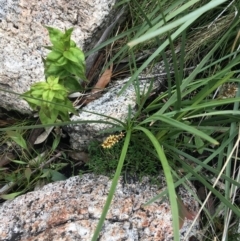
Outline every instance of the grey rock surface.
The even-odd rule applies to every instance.
[[[135,90],[134,85],[130,85],[120,96],[119,93],[123,87],[123,85],[127,83],[128,79],[125,80],[115,81],[113,85],[108,88],[106,93],[105,93],[99,98],[91,102],[81,109],[78,116],[74,115],[71,119],[73,121],[84,121],[88,120],[99,121],[107,121],[113,123],[113,124],[89,123],[83,123],[85,124],[77,123],[66,128],[66,129],[70,137],[71,148],[83,151],[87,149],[89,143],[93,140],[103,141],[109,134],[103,132],[110,128],[114,127],[114,124],[121,125],[117,120],[126,123],[129,113],[129,106],[131,109],[131,117],[136,113],[137,97]],[[140,80],[139,91],[142,97],[147,92],[150,85],[150,79],[143,79],[145,80]],[[161,80],[156,79],[152,86],[152,90],[156,89],[160,86]],[[107,115],[105,117],[100,115]]]
[[[41,56],[46,56],[46,50],[41,46],[50,44],[47,31],[42,25],[52,26],[63,30],[66,28],[74,27],[73,38],[77,45],[85,50],[92,48],[97,41],[101,33],[111,20],[111,15],[115,10],[112,8],[117,0],[81,0],[77,1],[73,0],[51,0],[47,1],[43,0],[0,0],[0,88],[7,90],[0,92],[0,106],[9,109],[15,109],[24,112],[29,113],[30,109],[27,103],[19,98],[17,95],[11,94],[6,91],[12,91],[21,94],[29,89],[32,84],[44,79],[43,69],[43,65],[41,60]]]
[[[107,197],[111,182],[106,176],[95,176],[92,174],[86,174],[80,177],[76,176],[64,181],[57,182],[46,185],[42,189],[22,195],[11,201],[6,201],[0,208],[0,240],[8,241],[12,240],[25,241],[45,241],[49,240],[54,241],[73,241],[77,240],[90,241],[92,237]],[[164,199],[156,201],[148,206],[142,206],[148,201],[160,193],[161,189],[156,186],[150,185],[148,178],[144,178],[142,182],[128,183],[124,183],[122,178],[119,182],[116,191],[116,192],[99,238],[100,241],[119,241],[123,240],[132,241],[168,241],[172,240],[171,214],[168,200]],[[179,195],[186,208],[195,214],[198,210],[198,204],[190,194],[184,188],[179,188]],[[190,226],[192,221],[185,218],[183,227],[180,229],[181,239],[182,241],[186,233]],[[188,237],[195,236],[200,241],[201,237],[199,230],[199,223],[196,222]],[[187,237],[187,241],[191,240]]]

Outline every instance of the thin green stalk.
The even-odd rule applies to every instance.
[[[133,40],[133,41],[128,43],[129,46],[132,47],[138,44],[155,37],[168,31],[177,27],[182,24],[184,24],[189,21],[190,21],[190,23],[193,18],[194,20],[198,18],[203,14],[209,10],[227,1],[225,0],[216,0],[210,2],[204,6],[181,18],[176,20],[163,27],[158,30],[146,34],[137,39]]]
[[[174,241],[179,241],[179,215],[177,202],[177,198],[176,194],[170,166],[169,165],[163,150],[160,145],[158,141],[155,137],[148,129],[138,126],[133,129],[139,130],[145,133],[145,135],[149,138],[153,145],[158,155],[158,157],[161,162],[166,180],[169,194],[169,197],[171,208],[173,223],[173,227]]]
[[[169,32],[167,32],[167,35],[170,45],[171,52],[172,56],[174,72],[175,79],[176,85],[177,101],[175,103],[175,108],[176,110],[180,110],[181,106],[181,98],[182,100],[181,93],[181,88],[180,90],[181,82],[179,73],[182,71],[179,69],[178,68],[177,59],[174,47],[173,42],[172,40]],[[162,16],[164,21],[165,26],[167,23],[165,17],[162,12]],[[172,82],[170,81],[169,81],[167,82]],[[185,32],[184,30],[183,32]]]
[[[141,66],[133,75],[129,80],[127,84],[125,84],[121,91],[120,90],[119,95],[125,91],[136,77],[151,63],[151,61],[155,59],[169,44],[169,40],[166,40],[143,64]],[[196,20],[196,18],[193,18],[184,24],[171,35],[171,39],[173,40],[177,38],[184,30]]]
[[[225,183],[225,198],[231,198],[230,195],[230,182],[226,180]],[[236,132],[237,126],[236,122],[232,122],[230,127],[229,136]],[[226,175],[226,176],[230,177],[231,175],[231,162],[230,160],[227,166],[225,171]],[[233,140],[229,145],[227,151],[227,156],[229,156],[232,151],[233,145]],[[239,103],[237,100],[234,104],[233,110],[235,111],[239,110]],[[236,96],[236,97],[240,96],[240,82],[238,85],[238,90]],[[225,206],[225,213],[227,214],[228,212],[229,207]],[[226,223],[228,216],[229,215],[227,215],[224,217],[225,221],[224,223]]]
[[[218,156],[218,154],[222,152],[236,136],[236,133],[235,133],[231,136],[230,136],[226,142],[222,142],[218,149],[202,162],[205,164],[207,164],[217,156]],[[176,188],[177,187],[190,178],[191,178],[192,174],[193,173],[189,173],[182,178],[174,183],[174,187]],[[168,190],[166,189],[160,194],[153,198],[145,204],[148,205],[162,197],[168,193]],[[195,172],[199,172],[201,171],[203,167],[199,165],[192,170]],[[164,146],[166,145],[165,143]]]
[[[91,240],[93,241],[97,241],[98,239],[99,234],[101,230],[108,211],[110,207],[118,182],[121,172],[124,162],[128,148],[130,140],[131,134],[131,130],[128,130],[126,136],[121,154],[116,171],[110,189],[106,202],[101,215],[100,219],[98,223],[95,231],[93,236]]]

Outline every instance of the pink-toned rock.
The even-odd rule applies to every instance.
[[[42,189],[22,195],[11,201],[7,201],[0,207],[0,240],[11,241],[15,240],[28,241],[73,241],[77,240],[90,241],[92,237],[107,197],[111,182],[107,177],[90,174],[86,174],[80,177],[76,176],[64,181],[57,182],[44,186]],[[170,207],[167,199],[159,200],[148,206],[142,206],[144,204],[161,191],[161,189],[155,186],[151,186],[146,177],[141,183],[127,184],[121,179],[118,185],[111,207],[109,211],[99,238],[100,241],[119,241],[123,240],[132,241],[168,241],[172,240],[172,233]],[[180,188],[179,194],[185,206],[194,214],[198,209],[198,204],[191,195],[189,195],[185,189]],[[192,221],[185,219],[184,225],[180,231],[182,241]],[[199,226],[198,221],[194,226],[189,236],[195,235],[200,241]]]

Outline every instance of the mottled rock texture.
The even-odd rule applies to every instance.
[[[81,177],[73,177],[67,180],[46,185],[41,189],[18,197],[12,201],[7,201],[0,207],[0,241],[18,240],[25,241],[73,241],[77,240],[90,241],[100,216],[107,197],[111,182],[107,177],[90,174],[86,174]],[[142,205],[161,191],[158,187],[151,185],[146,177],[141,183],[137,182],[128,184],[124,183],[122,179],[119,183],[113,201],[102,230],[99,241],[120,241],[124,240],[131,241],[168,241],[172,240],[171,216],[169,203],[166,199],[157,201],[147,207]],[[179,188],[179,194],[185,206],[194,213],[198,211],[198,205],[192,196],[189,195],[185,189]],[[184,225],[180,231],[182,241],[192,221],[185,219]],[[202,239],[198,232],[199,226],[198,221],[194,226],[189,237],[195,235],[200,240]]]
[[[52,26],[63,30],[66,28],[74,27],[73,38],[76,43],[85,50],[92,48],[98,40],[100,34],[111,21],[111,15],[115,0],[47,0],[0,0],[0,88],[19,93],[21,94],[29,89],[32,83],[40,81],[44,78],[41,56],[46,56],[46,50],[41,46],[50,44],[47,32],[43,25]],[[10,109],[16,109],[22,112],[31,112],[26,102],[22,100],[16,95],[0,91],[0,106]]]
[[[69,126],[66,129],[69,135],[72,148],[83,151],[87,149],[89,142],[93,140],[103,141],[108,135],[107,133],[103,133],[106,129],[114,127],[114,124],[122,125],[118,122],[116,120],[126,123],[126,121],[129,116],[129,107],[131,110],[131,118],[136,113],[137,109],[137,97],[134,85],[130,85],[120,96],[119,93],[128,80],[127,80],[115,81],[113,85],[108,88],[106,93],[105,93],[99,98],[91,102],[80,110],[78,116],[74,116],[70,119],[73,121],[84,121],[88,120],[101,121],[107,121],[115,124],[87,123],[83,124],[79,123]],[[139,81],[139,90],[138,90],[142,97],[146,94],[150,87],[151,79],[144,79]],[[155,79],[153,85],[151,86],[152,92],[154,89],[158,89],[162,80]],[[105,115],[105,117],[100,115]]]

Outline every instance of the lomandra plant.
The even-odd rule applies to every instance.
[[[146,20],[135,35],[136,39],[128,43],[131,47],[144,41],[152,41],[156,40],[158,47],[140,67],[135,69],[128,83],[123,87],[122,92],[132,83],[138,84],[138,77],[142,70],[149,66],[151,62],[161,54],[164,60],[164,52],[170,49],[172,56],[171,60],[165,61],[165,66],[169,67],[170,61],[174,70],[173,80],[170,78],[171,74],[168,67],[168,90],[160,95],[144,109],[142,104],[138,110],[139,114],[145,113],[146,118],[140,122],[136,122],[139,116],[127,121],[125,141],[112,184],[103,212],[92,240],[97,240],[109,208],[123,165],[133,131],[142,131],[153,145],[153,151],[158,158],[162,165],[167,184],[167,189],[148,202],[148,204],[165,195],[169,196],[173,220],[173,235],[175,241],[179,241],[179,217],[181,212],[178,207],[175,188],[181,184],[186,185],[186,180],[193,179],[198,181],[209,190],[206,201],[211,193],[221,202],[218,209],[229,215],[233,214],[239,218],[240,214],[239,208],[234,205],[234,200],[230,192],[230,186],[235,189],[240,187],[237,177],[231,174],[232,147],[238,146],[239,140],[239,134],[236,130],[239,120],[239,107],[240,91],[234,93],[234,97],[223,99],[213,94],[223,85],[229,82],[240,82],[236,77],[238,72],[236,67],[240,61],[239,51],[230,52],[231,46],[226,46],[226,43],[232,43],[236,35],[236,29],[239,24],[239,13],[237,12],[227,31],[223,31],[219,36],[218,41],[214,40],[200,61],[188,76],[184,78],[183,62],[185,58],[185,45],[191,25],[203,15],[210,11],[210,24],[216,21],[211,15],[220,4],[219,12],[215,14],[214,18],[227,9],[226,5],[220,5],[226,1],[213,0],[195,10],[190,9],[198,2],[194,0],[185,2],[178,0],[169,5],[164,11],[159,0],[159,6],[155,8],[161,14],[141,14]],[[181,39],[180,52],[180,64],[177,60],[174,40]],[[223,191],[216,188],[220,179],[226,184]],[[210,226],[215,224],[212,216],[206,211]],[[196,153],[203,153],[209,154],[206,158],[196,157]],[[217,168],[213,168],[209,162],[218,160]],[[206,171],[211,173],[215,182],[211,183],[212,179],[205,175]],[[226,227],[228,227],[230,218],[225,218]],[[200,211],[205,208],[206,200],[201,205]],[[139,12],[146,12],[139,5]],[[234,105],[233,109],[228,110],[230,104]],[[217,235],[213,234],[211,240],[216,239]],[[226,234],[223,235],[222,240],[226,240]],[[216,66],[222,66],[217,72]],[[199,212],[194,218],[199,218]],[[145,0],[143,6],[149,2]],[[162,33],[166,34],[160,39]],[[225,163],[225,156],[227,156],[227,162]],[[235,138],[236,144],[232,145]],[[180,166],[181,172],[177,172]],[[178,163],[174,167],[173,163]],[[215,216],[220,214],[216,212]]]
[[[47,28],[52,46],[45,47],[51,51],[43,61],[44,63],[44,71],[46,79],[45,81],[36,83],[32,85],[29,91],[25,92],[22,96],[29,104],[33,110],[39,111],[39,117],[42,124],[46,124],[55,123],[58,119],[64,121],[69,121],[69,113],[73,113],[77,114],[72,104],[68,99],[68,93],[75,92],[81,90],[79,80],[86,80],[85,73],[85,58],[81,49],[77,47],[75,42],[70,38],[73,31],[73,28],[68,29],[63,32],[55,28],[49,27],[45,27]]]

